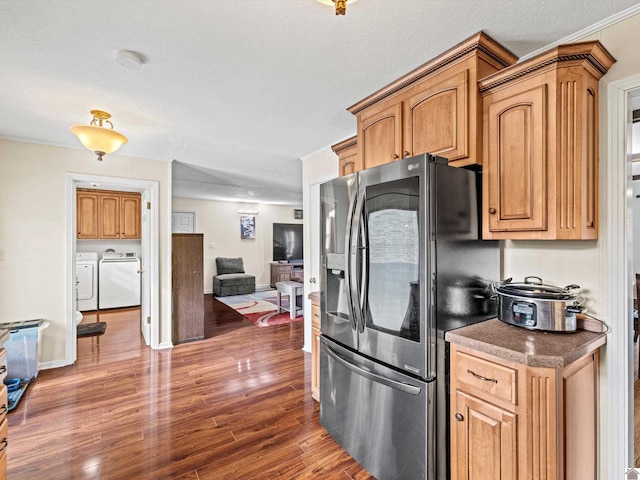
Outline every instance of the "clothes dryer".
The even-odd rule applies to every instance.
[[[98,309],[98,254],[95,252],[78,252],[76,255],[76,275],[77,311],[92,311]]]

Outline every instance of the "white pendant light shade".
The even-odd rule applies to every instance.
[[[107,112],[96,110],[90,110],[93,117],[90,125],[74,125],[70,127],[70,131],[77,136],[81,143],[88,149],[94,152],[98,156],[98,160],[102,160],[103,155],[113,153],[128,141],[127,137],[114,130],[113,126],[109,120],[110,116]],[[108,123],[112,128],[104,127],[102,123]]]

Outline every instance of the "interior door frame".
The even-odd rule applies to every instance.
[[[607,84],[607,110],[600,120],[606,122],[606,128],[600,128],[601,133],[606,131],[606,137],[600,135],[601,142],[606,144],[606,149],[601,149],[605,161],[600,164],[600,186],[603,194],[601,199],[604,203],[599,244],[603,268],[602,272],[604,299],[604,318],[613,324],[604,349],[600,396],[602,405],[607,407],[600,409],[600,430],[599,439],[608,439],[600,444],[601,460],[599,468],[599,478],[616,478],[623,474],[626,468],[633,466],[634,455],[633,414],[633,321],[632,262],[633,258],[631,221],[632,169],[631,156],[628,150],[628,100],[633,91],[640,88],[640,74]]]
[[[304,304],[304,342],[303,351],[311,352],[312,321],[311,302],[308,297],[309,293],[319,290],[320,286],[318,282],[320,278],[320,238],[314,246],[311,241],[312,227],[312,222],[316,222],[317,226],[315,230],[319,235],[320,231],[320,210],[319,185],[337,177],[337,174],[323,174],[307,180],[303,201],[305,213],[303,220],[303,226],[305,233],[303,241],[304,247],[304,275],[305,283],[303,300]],[[316,202],[312,202],[311,196],[314,191],[317,195]],[[315,259],[317,272],[313,273],[312,263]],[[310,279],[315,276],[316,283],[311,283]]]
[[[159,287],[160,283],[159,272],[159,183],[155,181],[101,176],[75,173],[66,173],[66,243],[67,257],[66,261],[67,281],[67,304],[66,313],[67,325],[65,339],[65,364],[69,365],[75,362],[77,357],[77,339],[75,319],[75,269],[76,247],[76,195],[77,183],[98,183],[104,187],[113,188],[124,187],[142,189],[146,198],[151,202],[150,221],[142,226],[141,234],[144,239],[150,235],[150,245],[149,260],[146,272],[148,281],[147,285],[150,290],[147,297],[151,300],[148,309],[150,320],[150,347],[154,349],[160,348]]]

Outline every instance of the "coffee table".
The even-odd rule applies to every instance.
[[[298,307],[297,302],[297,295],[302,295],[304,286],[302,283],[291,281],[287,281],[283,282],[276,282],[277,296],[277,303],[278,313],[281,313],[282,310],[290,312],[290,319],[294,319],[297,315],[299,309],[301,316],[303,313],[303,307],[302,305]],[[289,296],[289,308],[286,308],[281,305],[281,295],[284,294]]]

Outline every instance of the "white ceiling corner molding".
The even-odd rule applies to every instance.
[[[584,38],[622,21],[635,15],[640,13],[640,2],[622,11],[603,19],[600,21],[574,33],[564,37],[541,48],[519,58],[518,63],[520,63],[543,53],[550,49],[557,47],[559,45],[578,41]]]

